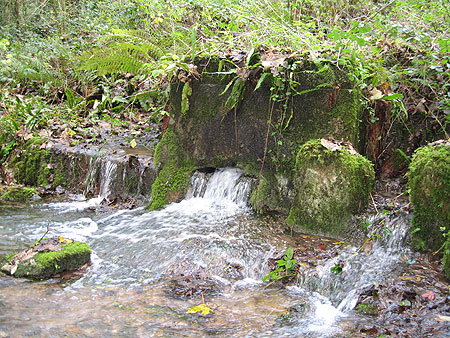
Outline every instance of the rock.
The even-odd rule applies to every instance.
[[[270,70],[256,67],[250,71],[243,64],[237,66],[218,56],[196,58],[195,62],[199,75],[184,79],[185,82],[172,83],[170,89],[170,121],[165,123],[166,130],[155,151],[155,165],[160,172],[152,188],[152,200],[148,209],[155,210],[184,196],[189,185],[189,176],[192,171],[199,168],[237,166],[243,169],[245,174],[260,179],[251,198],[252,207],[259,213],[280,212],[287,215],[294,198],[292,191],[296,155],[299,147],[309,140],[325,137],[349,141],[359,150],[363,133],[363,110],[361,104],[361,93],[349,79],[348,74],[352,69],[340,69],[328,61],[313,62],[308,54],[285,59],[277,74],[273,74]],[[193,92],[187,97],[185,89],[188,84]],[[271,100],[276,92],[277,100]]]
[[[50,278],[59,273],[70,270],[74,270],[79,268],[90,261],[90,257],[91,251],[88,244],[70,240],[59,237],[60,238],[44,239],[32,247],[17,254],[11,254],[0,259],[0,268],[2,272],[18,278],[25,278],[35,280],[41,280]]]
[[[320,140],[312,140],[300,147],[297,158],[294,187],[296,194],[287,222],[297,230],[308,233],[317,234],[333,237],[342,237],[350,230],[349,223],[353,215],[358,214],[367,207],[374,180],[374,172],[372,163],[362,156],[356,153],[350,144],[335,141],[338,147],[327,146],[330,141]]]
[[[414,213],[413,218],[413,242],[415,246],[422,249],[435,250],[439,249],[444,242],[443,234],[450,230],[450,141],[441,141],[419,148],[414,154],[409,168],[408,181],[411,191],[411,202],[413,206]],[[446,262],[450,261],[447,255]],[[445,246],[450,249],[449,245]]]
[[[6,191],[0,195],[0,200],[8,201],[13,202],[19,201],[34,200],[39,199],[39,196],[36,190],[36,189],[28,187],[17,185],[19,186],[12,186],[8,187]]]

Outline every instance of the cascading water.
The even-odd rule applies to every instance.
[[[12,331],[18,336],[55,337],[71,335],[82,337],[92,336],[109,337],[190,336],[223,335],[229,337],[338,337],[352,325],[352,319],[344,313],[353,307],[360,288],[383,277],[394,265],[404,250],[399,240],[406,220],[390,218],[387,226],[393,228],[392,240],[375,242],[372,255],[360,254],[351,257],[356,248],[346,248],[334,259],[306,272],[298,286],[283,288],[272,286],[266,288],[261,281],[263,276],[268,273],[267,262],[272,257],[295,245],[294,240],[277,226],[268,226],[251,214],[247,202],[251,181],[242,176],[242,169],[226,168],[210,173],[195,173],[192,178],[192,186],[185,200],[154,212],[146,212],[142,209],[119,211],[109,215],[96,215],[73,202],[63,205],[59,203],[8,208],[0,208],[0,216],[4,221],[0,228],[0,251],[6,252],[31,243],[42,236],[48,225],[53,234],[88,242],[93,251],[92,264],[82,278],[63,287],[49,283],[27,283],[0,276],[0,336]],[[104,176],[100,190],[100,198],[106,198],[115,173],[114,165],[100,165]],[[202,295],[214,311],[214,316],[204,318],[186,313],[189,308],[202,302]],[[341,258],[347,262],[342,275],[337,276],[330,274],[330,267]],[[299,312],[294,322],[285,323],[282,319],[288,308],[293,307]],[[185,289],[173,283],[181,280]],[[61,207],[66,212],[55,214]],[[186,289],[195,296],[186,296]],[[202,294],[195,292],[203,287]],[[202,281],[200,286],[192,281]]]

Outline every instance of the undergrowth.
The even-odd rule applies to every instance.
[[[351,62],[353,71],[350,76],[367,95],[366,106],[371,109],[371,100],[383,98],[391,101],[394,115],[406,125],[413,114],[438,125],[446,136],[450,123],[450,17],[448,0],[406,0],[402,1],[258,0],[241,1],[231,0],[189,0],[155,1],[145,0],[83,1],[55,0],[42,2],[37,0],[15,1],[0,0],[0,87],[2,94],[0,109],[0,137],[3,142],[2,153],[7,152],[21,128],[31,132],[52,122],[55,117],[75,126],[81,118],[95,120],[105,114],[114,119],[126,119],[140,111],[153,111],[152,120],[158,122],[165,113],[165,106],[167,85],[182,67],[187,72],[193,71],[189,65],[196,56],[207,53],[229,55],[235,50],[259,50],[268,58],[276,54],[290,55],[309,51],[312,58],[319,60],[325,59],[341,67]]]

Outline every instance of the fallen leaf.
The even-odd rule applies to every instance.
[[[434,292],[432,291],[426,291],[426,292],[422,294],[422,297],[426,299],[433,300],[434,300],[436,296]]]
[[[372,101],[380,99],[384,96],[382,92],[376,88],[374,88],[368,93],[371,94],[371,95],[369,99]]]
[[[210,313],[211,311],[211,309],[205,304],[199,304],[201,305],[194,306],[188,309],[187,313],[194,313],[201,312],[201,315],[206,315]]]
[[[321,250],[325,250],[326,249],[326,245],[322,243],[318,245],[318,248]]]
[[[321,144],[326,148],[332,151],[334,151],[342,148],[341,146],[332,141],[330,141],[326,139],[321,139]]]
[[[25,142],[26,141],[32,138],[33,138],[33,134],[32,133],[28,133],[30,134],[26,134],[24,137]]]
[[[42,128],[39,132],[39,136],[42,138],[47,138],[51,137],[51,133],[52,135],[51,131],[43,129]]]
[[[372,252],[373,246],[373,242],[374,241],[371,240],[367,241],[364,247],[364,250],[366,254],[370,255]]]

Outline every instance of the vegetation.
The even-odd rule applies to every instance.
[[[15,139],[24,135],[21,131],[34,132],[51,124],[77,126],[88,120],[94,122],[100,119],[131,120],[140,110],[152,112],[150,119],[157,121],[164,115],[166,83],[172,79],[180,67],[190,72],[188,64],[198,55],[206,53],[230,53],[234,50],[248,50],[255,48],[269,53],[282,52],[286,54],[307,49],[313,58],[330,60],[339,67],[352,62],[356,67],[352,75],[369,97],[392,99],[398,119],[407,119],[414,113],[445,129],[450,121],[446,113],[450,107],[450,83],[449,4],[445,1],[406,0],[402,1],[303,1],[283,0],[271,1],[199,0],[151,1],[145,0],[83,1],[57,0],[43,2],[34,0],[0,0],[0,76],[1,96],[0,139],[2,146],[0,157],[6,156],[15,145]]]
[[[294,276],[295,275],[294,270],[296,264],[296,260],[294,258],[294,252],[292,248],[288,248],[285,252],[283,258],[277,261],[277,267],[273,270],[267,275],[263,278],[263,282],[270,281],[270,280],[274,281]]]

